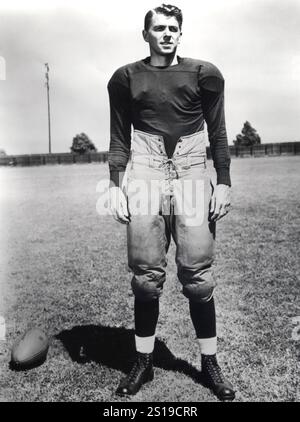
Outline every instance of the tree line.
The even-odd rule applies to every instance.
[[[250,146],[254,145],[261,144],[261,139],[257,132],[247,120],[242,129],[241,133],[237,135],[235,140],[233,140],[234,145],[239,146]],[[73,139],[72,144],[70,148],[71,152],[77,154],[83,154],[91,152],[97,152],[97,148],[91,139],[85,133],[81,133],[76,135]],[[7,155],[4,149],[0,149],[0,156],[3,156]]]
[[[234,145],[239,146],[250,146],[254,145],[261,144],[261,139],[257,132],[247,120],[242,129],[241,133],[237,135],[235,140],[233,140]],[[85,133],[80,133],[82,134],[77,135],[73,138],[73,142],[71,148],[71,153],[77,153],[82,154],[90,152],[96,152],[97,150],[94,144]]]

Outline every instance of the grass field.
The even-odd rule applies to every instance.
[[[6,341],[0,341],[0,400],[7,401],[136,401],[162,402],[217,401],[212,393],[198,382],[199,355],[186,300],[181,293],[174,263],[174,245],[170,248],[168,277],[162,299],[155,355],[155,382],[148,384],[132,399],[121,399],[113,394],[120,378],[128,369],[133,347],[133,298],[130,288],[130,274],[127,269],[125,227],[108,217],[99,216],[96,211],[96,203],[99,195],[96,191],[97,182],[108,175],[107,165],[84,164],[23,168],[0,168],[0,217],[1,233],[0,256],[0,285],[1,291],[0,314],[5,317],[7,330]],[[220,363],[237,390],[237,401],[300,401],[299,378],[300,342],[292,338],[294,317],[300,316],[299,289],[300,157],[232,159],[232,210],[217,226],[217,255],[214,268],[219,284],[215,294],[217,308]],[[9,370],[10,348],[16,337],[32,326],[39,326],[53,337],[47,360],[41,367],[23,372]]]

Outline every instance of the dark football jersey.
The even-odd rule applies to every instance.
[[[109,153],[109,163],[111,180],[118,185],[118,173],[124,171],[130,155],[131,128],[158,135],[163,136],[166,150],[168,157],[172,157],[176,144],[180,137],[203,130],[205,121],[207,126],[212,156],[217,173],[217,183],[231,184],[229,171],[230,165],[230,160],[224,116],[224,80],[219,70],[211,63],[199,60],[178,57],[178,64],[164,67],[158,67],[150,65],[150,57],[121,67],[112,76],[108,84],[108,89],[110,102],[111,134]]]

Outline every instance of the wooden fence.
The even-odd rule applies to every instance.
[[[40,154],[23,155],[5,156],[0,157],[0,165],[5,166],[5,165],[20,166],[30,166],[52,164],[63,164],[86,163],[93,163],[91,162],[106,163],[108,156],[108,152],[94,152],[96,153],[81,154],[83,155],[68,153],[62,153]]]
[[[289,142],[285,143],[271,143],[265,144],[255,145],[251,147],[242,147],[230,146],[230,152],[231,156],[241,157],[248,156],[262,156],[285,155],[296,155],[300,154],[300,142]]]
[[[0,166],[6,166],[11,165],[26,166],[54,164],[93,163],[91,162],[103,163],[107,162],[108,154],[105,150],[104,152],[95,152],[81,155],[69,153],[36,154],[26,155],[0,156]],[[251,147],[238,147],[230,145],[229,147],[230,153],[232,157],[250,157],[290,155],[300,155],[300,142],[289,142],[287,143],[272,143],[256,145]],[[207,146],[207,155],[210,160],[211,157],[210,148]]]

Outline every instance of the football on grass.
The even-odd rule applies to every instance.
[[[14,342],[11,353],[11,363],[12,367],[19,369],[24,369],[31,368],[37,366],[45,361],[47,354],[49,346],[49,341],[45,333],[41,329],[37,328],[32,328],[26,332],[19,338]]]

